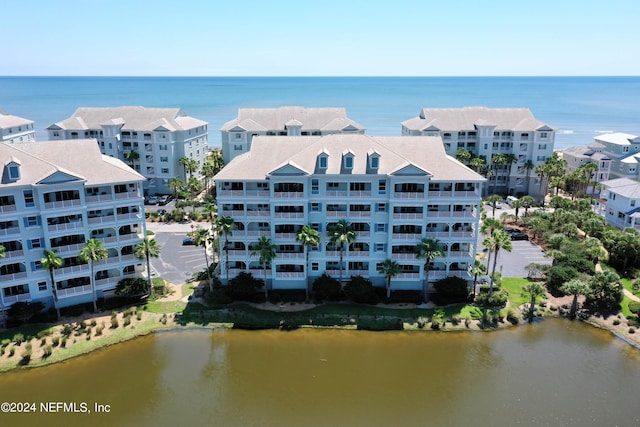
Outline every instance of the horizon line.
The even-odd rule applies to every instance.
[[[584,74],[568,75],[144,75],[140,74],[128,75],[124,74],[120,75],[96,74],[81,75],[63,74],[24,74],[26,75],[2,74],[0,78],[13,77],[62,77],[85,78],[97,77],[126,78],[560,78],[565,77],[569,78],[584,77],[640,77],[640,75],[608,74],[604,74],[600,75],[596,74],[592,75]]]

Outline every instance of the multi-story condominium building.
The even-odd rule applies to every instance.
[[[21,144],[0,144],[0,158],[4,159],[0,192],[0,245],[4,246],[6,256],[0,259],[0,311],[19,301],[40,301],[51,307],[54,301],[49,273],[40,263],[45,250],[54,250],[63,261],[62,268],[53,269],[60,307],[93,301],[89,265],[80,263],[78,257],[80,250],[90,238],[101,239],[109,257],[94,264],[96,289],[101,296],[113,290],[122,278],[132,276],[139,277],[144,270],[144,263],[134,256],[134,247],[144,238],[145,226],[142,186],[144,178],[121,161],[101,154],[94,140],[59,140],[55,146],[49,142],[37,142]]]
[[[584,165],[589,164],[594,164],[598,166],[598,170],[592,175],[591,179],[598,182],[608,181],[612,162],[612,157],[603,152],[604,146],[599,143],[593,143],[585,146],[575,146],[567,148],[562,151],[562,158],[566,161],[567,167],[567,172],[572,172]]]
[[[377,271],[377,265],[387,259],[397,260],[403,272],[392,279],[392,288],[420,290],[425,276],[424,261],[416,258],[414,250],[422,238],[438,239],[444,254],[432,261],[428,278],[430,282],[449,276],[469,277],[469,269],[475,258],[482,187],[485,179],[444,152],[441,137],[386,137],[342,134],[319,137],[256,137],[248,153],[235,158],[214,179],[218,189],[218,214],[233,217],[236,227],[228,242],[230,278],[243,271],[253,271],[256,278],[264,277],[257,257],[252,255],[252,246],[262,236],[268,236],[276,246],[277,254],[267,275],[274,288],[304,288],[307,277],[313,279],[325,272],[336,278],[340,277],[339,248],[332,246],[326,232],[340,220],[345,219],[352,225],[357,237],[344,252],[343,279],[357,274],[368,278],[381,287],[385,280]],[[307,272],[304,247],[296,240],[297,233],[307,224],[320,232],[320,246],[310,252],[310,268]],[[225,255],[222,255],[221,279],[226,280]]]
[[[640,182],[627,178],[618,178],[602,182],[603,189],[600,194],[600,212],[605,218],[609,224],[621,229],[632,227],[640,232]],[[601,204],[604,199],[604,206]]]
[[[488,165],[493,165],[496,154],[507,155],[516,162],[500,165],[494,172],[497,176],[492,177],[486,186],[486,192],[515,195],[530,194],[538,197],[539,186],[535,185],[538,179],[534,169],[552,156],[555,137],[555,129],[535,118],[528,108],[505,108],[466,107],[462,108],[423,108],[418,116],[402,122],[402,135],[409,136],[421,135],[441,137],[447,154],[455,156],[459,149],[464,148],[474,156],[484,158]]]
[[[102,153],[123,160],[131,151],[135,151],[140,157],[133,162],[133,167],[145,177],[144,190],[146,194],[167,194],[172,192],[168,189],[169,180],[174,177],[179,177],[185,182],[188,177],[178,159],[185,157],[194,160],[199,164],[194,176],[198,177],[201,164],[205,163],[208,150],[208,139],[207,122],[188,116],[179,108],[149,108],[134,106],[125,107],[105,108],[84,107],[77,109],[71,117],[47,127],[49,140],[92,138],[96,139]]]
[[[365,128],[347,117],[345,108],[306,108],[298,106],[286,106],[278,108],[247,108],[239,109],[238,117],[224,124],[221,130],[221,139],[224,163],[228,163],[237,156],[250,150],[252,141],[255,136],[320,136],[341,133],[361,134],[365,133]]]
[[[617,132],[600,135],[594,138],[594,142],[588,146],[607,156],[611,159],[609,174],[611,178],[629,178],[636,179],[640,178],[640,137],[634,135]]]
[[[35,141],[35,136],[34,121],[11,115],[1,110],[0,111],[0,142],[12,143],[31,142]]]

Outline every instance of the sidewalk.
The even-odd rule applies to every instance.
[[[155,233],[161,232],[176,233],[186,233],[190,232],[198,227],[208,229],[212,226],[207,222],[192,222],[194,221],[179,223],[173,222],[169,223],[157,222],[153,222],[147,221],[146,226],[147,230],[153,231]]]

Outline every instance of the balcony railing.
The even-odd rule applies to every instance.
[[[421,220],[423,217],[423,213],[394,213],[393,216],[394,219],[411,220]]]
[[[63,232],[71,230],[76,230],[84,227],[84,224],[82,220],[78,220],[78,221],[61,224],[57,224],[51,225],[48,226],[48,231],[53,233],[54,232]]]
[[[269,197],[269,191],[263,190],[247,190],[246,193],[246,197]]]
[[[10,259],[23,257],[24,256],[24,252],[21,248],[20,250],[16,250],[7,252],[5,252],[5,259]]]
[[[276,278],[279,279],[304,279],[305,277],[305,273],[303,272],[276,272]]]
[[[89,224],[102,224],[115,222],[115,215],[104,215],[106,216],[93,217],[88,219]]]
[[[347,191],[335,191],[331,190],[333,191],[326,191],[326,196],[329,197],[346,197],[347,195]]]
[[[84,245],[84,243],[80,244],[73,244],[55,247],[53,248],[57,251],[59,255],[62,254],[70,252],[80,251]]]
[[[417,259],[415,254],[413,253],[392,253],[392,259],[397,260],[415,260]]]
[[[416,280],[420,278],[420,273],[416,272],[407,272],[405,273],[401,273],[397,275],[392,279],[394,280]]]
[[[4,296],[4,303],[7,305],[12,304],[18,302],[27,302],[31,300],[31,298],[30,293],[25,293],[21,294],[8,296]]]
[[[82,265],[78,265],[66,267],[58,269],[55,270],[56,277],[57,276],[64,276],[72,274],[87,273],[91,270],[88,264],[80,264]]]
[[[96,288],[102,288],[108,286],[116,286],[120,279],[119,275],[115,277],[111,277],[103,279],[99,279],[95,281]]]
[[[277,258],[282,260],[303,259],[304,259],[304,253],[298,253],[284,252],[280,253],[281,252],[277,253]]]
[[[296,240],[297,236],[297,233],[280,233],[276,232],[275,234],[275,238],[277,239],[284,240]]]
[[[80,199],[72,199],[74,200],[70,200],[51,202],[45,203],[45,208],[48,209],[56,209],[63,208],[76,207],[81,205]]]
[[[412,241],[416,240],[420,240],[421,236],[421,234],[417,233],[393,233],[392,235],[392,239],[397,240],[410,240]]]
[[[394,192],[393,197],[397,199],[422,199],[426,196],[424,192]]]
[[[128,199],[133,198],[138,198],[140,197],[137,191],[130,191],[126,192],[116,193],[115,196],[116,200]]]
[[[329,218],[346,218],[347,216],[347,211],[327,211],[326,213],[326,217]]]
[[[240,197],[244,196],[244,191],[242,190],[220,190],[218,196],[233,196]]]
[[[302,212],[276,212],[273,216],[277,219],[304,219],[304,213]]]
[[[353,251],[349,251],[349,256],[352,257],[368,257],[370,253],[369,251],[355,250],[351,250]]]
[[[370,217],[371,215],[371,211],[350,211],[348,215],[349,217],[356,218]]]
[[[0,206],[0,213],[15,212],[16,210],[17,209],[15,204],[11,204],[13,205],[4,205]]]
[[[0,236],[2,237],[6,236],[19,235],[20,233],[20,228],[18,227],[7,227],[9,228],[1,229],[0,230]]]
[[[17,272],[19,273],[5,274],[0,276],[0,281],[5,282],[24,279],[27,277],[27,272]]]
[[[87,196],[85,198],[86,203],[90,204],[93,203],[98,203],[110,201],[114,200],[112,194],[105,194],[101,195]]]
[[[304,197],[304,193],[302,192],[276,192],[278,191],[274,192],[274,197],[277,198],[300,198]]]
[[[268,230],[249,230],[245,233],[249,237],[255,237],[270,236],[270,231]],[[237,232],[234,232],[234,236],[236,233]]]
[[[269,217],[270,215],[270,211],[268,210],[249,210],[251,211],[247,211],[246,215],[249,217]]]
[[[72,287],[70,288],[58,289],[57,292],[58,298],[67,298],[79,295],[84,295],[92,292],[91,285],[85,285],[83,286]]]

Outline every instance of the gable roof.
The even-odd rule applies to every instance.
[[[10,183],[3,182],[3,185],[16,186],[46,184],[82,180],[88,185],[95,185],[105,183],[141,181],[146,179],[120,160],[101,154],[95,139],[75,139],[50,142],[31,142],[19,144],[0,144],[0,158],[9,158],[16,159],[20,164],[20,179]]]
[[[300,106],[284,106],[277,108],[242,108],[238,110],[238,117],[224,124],[220,130],[228,132],[239,126],[248,132],[255,131],[276,131],[285,130],[286,125],[302,126],[302,130],[341,131],[351,125],[355,130],[364,131],[364,127],[347,117],[345,108],[307,108]]]
[[[140,106],[122,106],[120,107],[80,107],[68,118],[50,125],[46,130],[76,130],[99,129],[106,125],[121,125],[122,130],[152,131],[162,125],[169,130],[186,130],[207,124],[206,122],[187,116],[180,108],[148,108]]]
[[[0,112],[0,128],[4,129],[12,127],[25,125],[34,123],[34,121],[8,114],[4,114]]]
[[[215,176],[213,180],[264,180],[271,172],[287,164],[307,173],[316,170],[317,156],[322,155],[328,156],[327,167],[322,173],[328,175],[342,174],[343,153],[348,152],[354,156],[353,167],[349,172],[350,175],[366,174],[387,175],[407,173],[425,175],[430,174],[433,180],[474,181],[486,181],[483,177],[445,153],[442,141],[439,137],[395,137],[371,136],[359,134],[334,134],[325,136],[258,136],[253,139],[251,150],[235,158]],[[378,169],[373,173],[368,167],[370,153],[374,152],[380,156]]]
[[[403,127],[414,130],[440,130],[444,131],[451,130],[474,130],[478,126],[494,126],[496,130],[531,131],[551,131],[555,129],[536,119],[528,108],[499,108],[477,107],[465,107],[461,108],[423,108],[418,116],[402,122]]]
[[[635,135],[618,132],[613,132],[615,133],[610,133],[599,135],[594,138],[595,141],[604,142],[616,145],[623,146],[629,146],[633,143],[631,142],[637,138],[639,138]],[[633,141],[634,142],[638,141]]]

